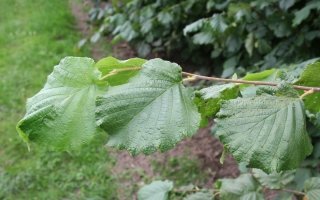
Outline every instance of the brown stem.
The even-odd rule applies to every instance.
[[[306,194],[303,192],[297,191],[284,188],[281,188],[283,189],[279,189],[286,192],[294,193],[292,194],[300,195],[304,196]]]
[[[278,84],[279,83],[271,82],[251,81],[239,80],[228,79],[220,78],[209,77],[197,75],[186,72],[182,72],[182,75],[194,77],[196,79],[208,80],[212,81],[223,82],[229,82],[245,84],[260,85],[277,86]],[[311,87],[294,85],[292,86],[296,89],[305,90],[310,90],[316,92],[316,91],[320,91],[320,88],[316,87]]]

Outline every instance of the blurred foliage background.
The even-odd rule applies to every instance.
[[[209,67],[214,74],[221,77],[229,77],[236,72],[239,76],[248,73],[271,68],[276,68],[284,64],[298,63],[319,56],[320,52],[318,47],[320,35],[320,0],[314,0],[183,0],[151,0],[109,1],[104,8],[99,7],[99,0],[95,0],[97,6],[89,12],[90,20],[100,25],[100,29],[91,39],[96,42],[101,34],[110,34],[114,36],[113,42],[124,40],[135,46],[140,57],[144,57],[153,52],[165,52],[167,56],[175,57],[178,53],[183,58],[199,66]]]

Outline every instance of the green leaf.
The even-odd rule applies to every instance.
[[[150,184],[143,187],[138,191],[138,200],[169,200],[169,193],[173,188],[173,182],[166,180],[164,181],[154,181]]]
[[[197,192],[188,196],[189,197],[184,198],[184,200],[212,200],[213,196],[214,196],[213,191],[200,191],[202,192]]]
[[[95,109],[95,102],[96,96],[104,93],[107,89],[106,83],[99,80],[101,77],[101,72],[99,72],[92,59],[88,58],[66,57],[55,67],[53,71],[48,77],[47,82],[42,90],[37,94],[28,100],[26,108],[27,112],[23,119],[18,123],[17,128],[19,134],[25,142],[31,141],[54,150],[61,151],[69,149],[74,149],[82,145],[95,136],[101,130],[96,126],[94,113]]]
[[[206,30],[202,31],[194,35],[192,38],[193,43],[196,44],[202,45],[205,44],[210,44],[214,42],[214,36],[210,30],[208,31],[204,31]]]
[[[307,199],[310,200],[319,200],[320,198],[320,178],[316,177],[314,177],[309,179],[304,182],[304,190],[306,194]]]
[[[183,33],[185,37],[188,33],[191,33],[197,31],[203,27],[206,22],[206,19],[200,19],[186,26],[183,30]]]
[[[296,169],[296,172],[295,179],[294,179],[296,183],[296,187],[298,191],[302,191],[303,187],[303,183],[308,179],[312,177],[312,173],[310,169],[311,168],[304,168],[300,167]]]
[[[309,65],[308,65],[302,73],[300,78],[299,78],[297,82],[294,83],[294,85],[299,85],[313,87],[320,87],[320,62],[316,62],[316,63]],[[320,92],[316,92],[313,94],[309,95],[304,98],[305,100],[306,109],[313,113],[314,114],[318,113],[320,110]]]
[[[174,147],[184,136],[190,137],[196,133],[200,122],[200,116],[194,103],[191,98],[191,93],[182,85],[181,69],[179,65],[159,59],[154,59],[143,64],[142,68],[136,76],[130,79],[129,83],[123,85],[112,87],[104,96],[98,97],[96,114],[97,124],[109,134],[108,146],[116,147],[128,150],[133,156],[138,155],[141,151],[146,155],[156,152],[158,147],[163,152]]]
[[[289,8],[293,6],[296,0],[280,0],[279,5],[280,8],[285,11],[289,9]]]
[[[146,57],[151,51],[151,46],[147,43],[143,42],[139,44],[138,47],[138,52],[139,56],[144,57]]]
[[[295,14],[295,18],[293,20],[293,25],[294,27],[300,25],[303,20],[307,19],[310,14],[311,9],[315,9],[319,10],[320,8],[320,2],[316,1],[310,1],[312,2],[308,3],[305,7],[298,11],[293,14]]]
[[[254,175],[259,181],[262,185],[270,189],[278,189],[285,188],[285,186],[294,181],[295,175],[295,171],[293,170],[287,171],[283,171],[279,173],[275,172],[269,173],[271,174],[266,174],[266,173],[259,169],[252,169]]]
[[[300,162],[308,155],[312,154],[312,147],[309,136],[306,131],[306,127],[305,110],[303,101],[298,98],[294,98],[267,96],[259,96],[255,98],[238,99],[226,101],[222,101],[220,111],[217,115],[219,117],[216,121],[218,125],[218,130],[216,134],[219,136],[221,142],[226,145],[230,152],[235,158],[239,162],[247,161],[249,163],[247,167],[258,168],[268,173],[275,171],[279,172],[285,170],[290,170],[298,167]]]
[[[294,195],[293,194],[293,193],[281,191],[279,194],[280,195],[278,195],[273,199],[276,200],[292,200]]]
[[[112,73],[115,70],[119,69],[134,68],[141,67],[147,60],[142,59],[138,58],[132,58],[128,60],[118,60],[112,57],[108,57],[103,59],[102,59],[96,63],[96,67],[102,72],[102,76],[105,76]],[[121,71],[116,74],[115,74],[104,79],[105,80],[112,86],[120,85],[123,84],[127,83],[130,78],[134,76],[138,73],[138,70],[130,70],[126,71]]]
[[[224,200],[240,199],[243,200],[258,200],[265,199],[265,198],[262,192],[262,188],[261,186],[254,178],[251,174],[247,173],[248,174],[243,174],[239,177],[236,179],[220,179],[222,182],[222,186],[220,190],[220,197]]]
[[[227,38],[226,43],[226,47],[228,52],[230,53],[234,53],[240,50],[241,47],[243,42],[241,38],[237,35],[231,35]]]
[[[277,94],[277,96],[285,96],[289,97],[298,98],[299,96],[299,94],[297,90],[293,88],[293,85],[292,84],[285,81],[281,81],[277,86],[275,89],[275,90]]]
[[[271,82],[275,82],[278,72],[277,70],[271,69],[272,70],[267,70],[257,73],[248,74],[241,80],[254,81]],[[242,97],[246,98],[255,97],[257,90],[262,86],[258,86],[247,84],[241,84],[240,87],[240,89]]]
[[[254,46],[254,35],[252,31],[251,33],[249,33],[245,41],[245,47],[250,57],[252,57]]]
[[[173,19],[171,15],[170,16],[169,12],[168,12],[163,11],[159,13],[157,17],[159,22],[164,25],[166,25],[170,23]]]
[[[221,14],[215,14],[211,17],[210,22],[210,24],[213,30],[219,33],[223,33],[228,27],[228,26],[225,21],[223,17],[222,18]]]
[[[153,24],[152,25],[152,20],[147,20],[149,21],[144,22],[141,27],[141,30],[140,30],[142,34],[146,34],[151,31]]]
[[[238,97],[239,91],[239,87],[234,84],[235,83],[232,83],[228,84],[213,86],[197,91],[195,93],[194,101],[197,106],[199,111],[201,114],[201,120],[200,127],[208,126],[208,122],[207,118],[214,118],[215,114],[219,111],[220,107],[219,101],[222,100],[227,100],[232,99]]]
[[[258,42],[258,49],[259,53],[264,55],[267,54],[272,51],[272,47],[270,46],[269,42],[264,39],[259,39]]]

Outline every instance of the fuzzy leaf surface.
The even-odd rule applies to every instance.
[[[265,198],[262,192],[262,188],[260,184],[256,181],[252,175],[253,174],[246,173],[248,174],[243,174],[239,177],[235,179],[221,179],[222,183],[222,185],[220,191],[220,197],[224,200],[238,199],[245,200],[258,200],[265,199]]]
[[[243,76],[242,80],[251,81],[273,82],[276,80],[278,72],[277,70],[272,69],[270,70],[265,70],[261,72],[257,73],[247,74],[244,78]],[[241,84],[240,86],[241,94],[244,98],[248,98],[256,96],[256,93],[259,88],[265,86],[258,86],[247,84]]]
[[[96,96],[104,93],[107,89],[107,83],[100,81],[101,73],[94,65],[94,61],[89,58],[67,57],[60,61],[59,65],[55,66],[53,71],[48,77],[47,82],[41,91],[27,101],[26,114],[22,120],[18,122],[17,129],[20,135],[26,142],[31,141],[54,150],[61,151],[69,149],[75,149],[92,138],[100,130],[95,123],[95,102]]]
[[[197,192],[188,196],[189,197],[184,198],[184,200],[212,200],[214,195],[213,192],[214,191],[199,191],[201,192]]]
[[[312,177],[304,182],[304,190],[306,194],[307,199],[310,200],[316,200],[320,199],[320,178],[318,177]]]
[[[201,120],[200,127],[203,127],[208,125],[208,119],[206,118],[211,118],[215,116],[215,114],[219,111],[220,105],[218,102],[221,100],[227,100],[232,99],[238,97],[239,91],[239,87],[234,84],[235,83],[229,83],[231,84],[226,84],[208,87],[195,92],[195,96],[194,101],[197,106],[199,111],[201,114]]]
[[[230,152],[238,162],[248,161],[247,167],[262,169],[264,172],[269,173],[275,171],[279,172],[285,170],[290,170],[298,167],[300,162],[307,156],[311,154],[313,148],[311,144],[310,139],[306,131],[305,110],[303,101],[298,98],[279,97],[269,96],[260,96],[255,98],[237,99],[226,101],[222,101],[220,112],[216,115],[219,117],[216,121],[218,126],[217,134],[224,145],[226,145]]]
[[[106,75],[107,75],[114,70],[120,69],[129,68],[141,67],[146,61],[146,60],[138,58],[133,58],[126,60],[118,60],[112,57],[108,57],[103,59],[102,59],[96,63],[96,67],[102,72],[102,77]],[[121,85],[122,84],[127,83],[130,78],[134,76],[138,73],[138,70],[131,70],[127,71],[122,71],[117,73],[117,74],[107,77],[106,79],[111,86]]]
[[[145,63],[139,73],[126,84],[118,86],[112,87],[104,96],[98,97],[96,114],[97,124],[109,134],[109,139],[106,145],[121,149],[125,149],[133,155],[138,155],[141,151],[146,155],[156,152],[158,147],[163,152],[174,147],[184,136],[190,137],[195,134],[199,126],[200,120],[200,116],[194,103],[191,98],[191,94],[182,84],[181,69],[179,65],[159,59],[154,59]]]
[[[309,65],[305,68],[297,82],[295,82],[295,85],[300,85],[312,87],[320,87],[320,62],[316,62],[316,63]],[[305,101],[306,109],[310,111],[314,114],[318,113],[320,110],[320,92],[316,92],[312,94],[305,97]]]
[[[268,187],[266,188],[274,189],[278,189],[282,188],[288,184],[294,181],[295,175],[295,170],[283,171],[279,173],[275,172],[268,174],[259,169],[252,169],[253,172],[255,177],[257,178],[262,185]]]
[[[168,194],[173,188],[173,182],[166,180],[164,181],[154,181],[150,184],[143,187],[138,191],[138,199],[141,200],[168,200],[169,196]]]

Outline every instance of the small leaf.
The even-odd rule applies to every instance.
[[[224,146],[223,151],[220,159],[220,163],[223,164],[227,153],[228,151],[227,147],[224,145],[223,148]]]
[[[308,65],[302,73],[300,77],[297,82],[294,83],[294,85],[299,85],[313,87],[320,87],[320,62],[316,62],[316,63]],[[313,94],[311,94],[305,97],[305,101],[306,109],[313,113],[314,114],[318,113],[320,110],[320,102],[319,104],[320,98],[320,92],[316,92]],[[302,90],[301,93],[302,95]]]
[[[145,57],[151,52],[151,48],[150,44],[144,42],[138,45],[138,52],[139,56],[144,57]]]
[[[85,39],[80,40],[77,44],[77,47],[80,49],[87,41],[86,37]]]
[[[258,73],[248,74],[243,78],[242,79],[242,80],[253,81],[272,82],[276,82],[278,71],[273,69],[271,70],[266,70]],[[257,90],[261,87],[265,87],[263,86],[256,86],[248,84],[241,84],[240,87],[240,89],[242,97],[247,98],[255,97],[256,95]]]
[[[100,81],[101,73],[94,65],[94,61],[89,58],[66,57],[55,67],[53,71],[48,77],[47,82],[41,91],[27,101],[27,112],[23,119],[18,123],[17,128],[19,134],[25,142],[32,141],[40,145],[57,151],[61,151],[76,148],[87,142],[102,130],[96,126],[94,113],[95,109],[95,100],[97,95],[102,95],[107,89],[106,83]]]
[[[279,173],[275,172],[269,173],[271,174],[266,174],[266,173],[259,169],[252,169],[254,175],[259,181],[262,185],[268,188],[273,189],[279,189],[283,188],[290,183],[294,181],[295,175],[295,171],[293,170],[287,171],[283,171]]]
[[[242,199],[243,200],[258,200],[265,199],[265,198],[262,192],[262,188],[261,186],[254,178],[251,174],[247,173],[248,174],[243,174],[239,177],[236,179],[220,179],[222,183],[222,186],[220,190],[220,197],[224,200]]]
[[[249,33],[245,41],[245,47],[250,57],[252,57],[254,46],[254,35],[252,31],[251,33]]]
[[[318,177],[312,177],[304,182],[304,190],[306,194],[307,199],[310,200],[319,200],[320,198],[320,178]]]
[[[214,42],[214,34],[213,36],[212,31],[208,30],[210,31],[202,31],[194,35],[192,38],[193,43],[196,44],[202,45],[205,44],[210,44]]]
[[[223,33],[228,27],[228,26],[225,21],[223,17],[222,18],[221,14],[215,14],[211,17],[210,24],[213,30],[219,33]]]
[[[104,96],[98,97],[96,114],[97,124],[109,134],[109,138],[107,145],[121,149],[125,149],[133,155],[138,155],[141,151],[146,155],[156,152],[158,147],[163,152],[174,147],[184,136],[190,137],[195,134],[199,126],[200,120],[200,116],[194,103],[191,98],[191,93],[182,85],[181,69],[179,65],[159,59],[152,59],[144,64],[136,76],[130,79],[129,83],[123,85],[112,87]]]
[[[168,12],[163,11],[159,13],[157,17],[159,22],[164,25],[166,25],[170,23],[170,21],[171,23],[173,19],[169,12]]]
[[[141,27],[141,30],[140,30],[142,34],[147,34],[152,29],[153,23],[152,25],[152,20],[147,20],[149,21],[144,22]]]
[[[169,198],[169,193],[173,188],[173,182],[166,180],[164,181],[154,181],[150,184],[143,187],[138,191],[138,200],[168,200]]]
[[[310,13],[311,9],[315,9],[319,10],[320,8],[320,3],[317,1],[312,1],[305,6],[305,7],[298,11],[293,14],[295,14],[295,18],[293,20],[293,25],[294,27],[297,26],[310,15]]]
[[[293,6],[296,0],[280,0],[279,5],[280,8],[285,11],[289,9],[289,8]]]
[[[213,191],[200,191],[202,192],[197,192],[188,196],[189,197],[184,198],[184,200],[212,200],[213,196],[214,196]]]
[[[194,101],[198,108],[198,109],[201,114],[201,120],[200,127],[208,126],[208,122],[207,118],[213,118],[220,108],[220,104],[218,102],[223,99],[223,100],[227,100],[232,99],[238,97],[239,91],[239,87],[235,86],[235,84],[232,83],[228,84],[221,85],[208,87],[196,92],[195,93]]]
[[[290,170],[298,167],[300,162],[308,155],[312,154],[312,147],[310,139],[306,131],[305,124],[305,110],[303,101],[298,98],[277,97],[269,96],[259,96],[255,98],[237,99],[226,101],[222,101],[220,111],[217,115],[219,117],[216,121],[218,125],[218,130],[216,134],[219,136],[221,142],[226,145],[230,152],[235,158],[239,162],[247,161],[249,163],[247,167],[262,169],[264,172],[269,173],[275,171],[279,172],[285,170]]]
[[[205,19],[200,19],[188,25],[183,29],[183,33],[185,36],[189,33],[191,33],[197,31],[202,28],[206,21]]]
[[[92,43],[96,43],[100,38],[101,34],[98,32],[96,32],[90,39],[90,40]]]
[[[303,189],[303,184],[305,181],[313,176],[310,168],[304,168],[300,167],[296,169],[296,172],[295,179],[294,179],[296,183],[296,187],[298,191],[302,191]]]
[[[107,75],[111,73],[113,71],[117,69],[132,68],[134,68],[141,67],[147,60],[142,59],[138,58],[132,58],[128,60],[118,60],[112,57],[107,57],[97,62],[95,66],[102,72],[102,77]],[[138,73],[138,70],[130,70],[128,71],[123,71],[119,72],[116,74],[108,77],[103,80],[106,80],[112,86],[120,85],[123,84],[127,83],[130,78],[134,76]]]

